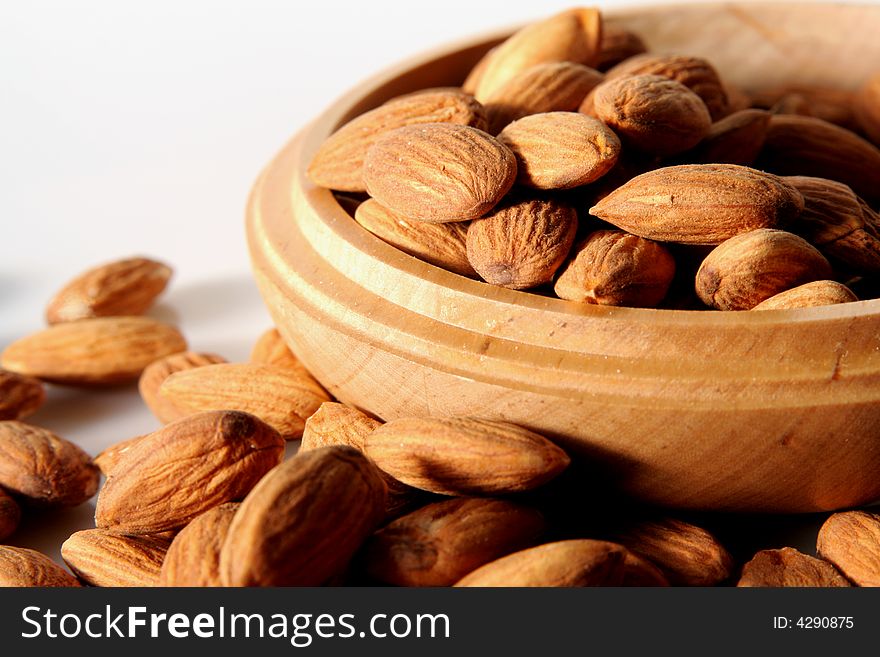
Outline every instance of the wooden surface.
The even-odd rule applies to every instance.
[[[410,415],[468,414],[512,421],[550,436],[623,489],[642,499],[681,508],[783,512],[828,510],[873,501],[880,493],[880,300],[803,310],[731,313],[645,310],[586,306],[498,288],[449,273],[405,255],[366,232],[343,211],[329,192],[310,185],[303,172],[316,147],[340,122],[392,96],[419,88],[457,83],[496,37],[455,47],[377,77],[343,98],[291,143],[269,165],[254,188],[248,210],[248,236],[256,279],[277,326],[300,358],[336,397],[387,420]],[[833,81],[844,87],[855,85],[868,63],[880,61],[880,8],[864,6],[768,6],[749,4],[717,6],[700,5],[617,15],[617,20],[634,25],[654,47],[687,42],[675,50],[706,55],[736,81],[756,76],[770,84],[778,82],[774,68],[740,52],[759,42],[787,61],[803,56],[840,72]],[[699,27],[713,26],[723,39],[692,38]],[[863,45],[857,66],[834,67],[856,59],[852,44]],[[825,36],[806,47],[804,37],[819,32]],[[836,38],[824,33],[843,26]]]

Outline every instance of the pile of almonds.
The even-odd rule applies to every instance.
[[[139,257],[99,266],[74,280],[48,305],[50,327],[7,346],[0,361],[0,542],[14,534],[24,512],[81,505],[97,493],[94,528],[74,532],[60,547],[69,571],[39,552],[0,544],[0,586],[285,586],[344,585],[447,586],[843,586],[880,584],[880,516],[863,510],[831,514],[818,534],[818,559],[791,548],[762,550],[742,566],[715,533],[689,521],[608,497],[554,442],[523,427],[474,417],[420,417],[381,421],[333,399],[296,358],[275,328],[258,338],[249,363],[228,363],[219,355],[190,351],[177,329],[140,315],[163,289],[172,271],[158,262]],[[71,386],[108,386],[136,380],[143,400],[164,426],[150,434],[122,440],[92,458],[69,440],[21,421],[45,403],[44,381]],[[296,455],[285,459],[287,441],[300,441]],[[587,500],[601,500],[601,509],[593,510]]]
[[[648,53],[639,35],[603,22],[598,9],[574,8],[525,27],[484,55],[460,87],[426,89],[393,99],[341,126],[315,153],[307,173],[316,185],[331,189],[362,227],[404,252],[452,272],[516,290],[529,290],[587,304],[678,309],[761,310],[819,306],[875,297],[880,264],[880,70],[855,93],[802,85],[749,93],[725,83],[709,60],[693,56]]]

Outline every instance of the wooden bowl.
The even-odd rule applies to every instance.
[[[650,310],[588,306],[495,287],[443,271],[400,252],[362,229],[326,190],[312,186],[303,173],[315,149],[339,124],[393,96],[420,88],[460,83],[471,65],[503,35],[473,40],[407,63],[363,84],[340,100],[282,150],[256,183],[248,208],[248,237],[256,280],[277,326],[298,357],[337,398],[388,420],[402,416],[464,414],[509,420],[547,435],[597,467],[625,491],[642,500],[680,508],[781,512],[829,510],[867,503],[880,497],[880,300],[803,310],[740,312]],[[749,89],[790,81],[853,88],[880,62],[880,8],[875,6],[763,4],[685,5],[610,14],[610,19],[638,30],[654,51],[686,52],[708,57],[728,80]]]

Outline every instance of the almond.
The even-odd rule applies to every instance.
[[[0,545],[0,587],[81,587],[80,583],[59,565],[41,553],[30,549],[10,546]]]
[[[733,573],[734,563],[730,554],[710,532],[687,522],[671,518],[638,521],[616,533],[613,537],[631,551],[649,560],[661,568],[673,585],[696,586],[712,586],[729,578]]]
[[[0,542],[14,534],[19,525],[21,518],[21,509],[18,503],[0,488]]]
[[[236,410],[255,415],[275,428],[288,440],[301,438],[305,421],[323,402],[331,400],[326,392],[311,378],[292,370],[270,365],[228,363],[204,366],[177,372],[166,378],[159,388],[160,397],[169,401],[183,412],[192,413],[203,411]]]
[[[816,118],[791,115],[776,115],[771,118],[764,147],[757,164],[761,167],[780,175],[810,176],[835,180],[845,184],[870,203],[880,202],[880,149],[849,130]]]
[[[165,357],[154,362],[145,368],[139,379],[138,386],[141,397],[153,413],[161,422],[166,423],[170,422],[190,414],[189,410],[178,408],[172,401],[160,395],[159,390],[162,383],[173,373],[212,364],[225,363],[226,359],[216,354],[187,351]]]
[[[140,440],[147,436],[141,435],[122,441],[113,444],[101,451],[94,459],[94,463],[107,478],[122,456],[128,451]]]
[[[594,69],[584,65],[566,61],[544,63],[522,71],[497,89],[486,100],[485,107],[487,112],[490,134],[497,134],[508,124],[527,115],[558,111],[575,111],[589,92],[604,79],[603,75]]]
[[[567,61],[589,65],[595,62],[599,54],[602,35],[601,14],[596,8],[573,8],[526,26],[497,46],[484,64],[475,87],[475,95],[478,100],[485,101],[500,87],[521,72],[541,63]]]
[[[621,584],[624,575],[626,550],[618,544],[588,539],[581,539],[549,543],[511,554],[489,563],[472,572],[456,583],[455,587],[562,587],[617,586]]]
[[[367,573],[375,580],[399,586],[449,586],[479,567],[505,555],[533,545],[544,530],[544,522],[540,512],[502,500],[473,498],[458,498],[428,505],[397,519],[375,533],[364,546],[364,562]]]
[[[592,94],[592,113],[617,133],[625,145],[643,152],[659,156],[669,156],[684,152],[696,146],[709,132],[712,120],[702,99],[683,84],[659,75],[636,75],[609,79],[596,87]]]
[[[801,238],[785,231],[770,229],[759,229],[733,237],[715,248],[701,264],[696,277],[696,291],[701,300],[708,305],[721,310],[748,310],[779,293],[813,281],[828,279],[832,276],[831,266],[818,250]]]
[[[616,163],[621,147],[619,138],[599,120],[574,112],[548,112],[524,117],[508,125],[498,136],[499,141],[509,147],[517,159],[518,183],[528,187],[547,190],[556,189],[569,189],[594,182],[608,172]]]
[[[157,585],[173,587],[216,587],[221,586],[219,566],[221,549],[236,511],[240,505],[236,503],[226,503],[218,506],[198,516],[178,533],[169,547],[161,566],[161,571]]]
[[[38,410],[45,401],[46,394],[43,384],[35,378],[0,369],[0,421],[7,420],[17,420],[25,418]]]
[[[603,28],[600,51],[595,68],[601,71],[606,71],[626,60],[646,52],[647,48],[642,38],[635,33],[619,25],[604,23]]]
[[[880,72],[865,82],[854,97],[854,114],[859,125],[873,143],[880,146]]]
[[[357,450],[343,445],[310,450],[284,462],[265,477],[246,498],[236,513],[221,550],[220,569],[223,584],[233,586],[317,586],[341,572],[360,546],[383,518],[385,511],[385,486],[375,466]]]
[[[258,364],[270,365],[292,370],[311,378],[311,374],[293,353],[277,329],[271,328],[264,332],[258,339],[254,346],[250,355],[250,362]]]
[[[194,415],[174,422],[140,440],[119,457],[98,497],[96,511],[96,524],[99,528],[134,534],[151,534],[181,527],[205,511],[220,504],[241,499],[272,468],[280,462],[284,452],[284,440],[273,428],[253,416],[237,411],[213,411]]]
[[[378,138],[388,132],[405,126],[429,123],[447,123],[485,129],[487,125],[485,112],[481,104],[468,94],[450,89],[442,89],[413,94],[394,99],[349,121],[330,136],[316,152],[308,168],[308,176],[316,185],[342,191],[363,192],[367,190],[363,178],[363,164],[368,151]]]
[[[712,124],[706,137],[690,152],[684,155],[693,162],[706,163],[724,163],[751,166],[757,158],[764,144],[771,116],[768,111],[757,109],[745,109],[733,113]]]
[[[855,97],[852,91],[819,86],[799,85],[785,85],[780,87],[762,90],[753,94],[752,102],[757,107],[767,108],[778,114],[801,114],[821,119],[854,131],[857,126],[853,108]]]
[[[117,384],[137,379],[146,366],[160,358],[186,349],[186,341],[176,328],[147,317],[106,317],[59,324],[16,341],[7,347],[0,358],[3,367],[14,372],[61,384]]]
[[[413,487],[441,494],[454,495],[480,494],[487,495],[533,489],[545,483],[563,471],[569,465],[569,458],[562,450],[542,436],[517,426],[502,422],[463,417],[403,418],[389,422],[366,436],[365,452],[380,468],[399,480]]]
[[[386,208],[374,199],[369,199],[360,205],[356,211],[355,218],[360,225],[384,241],[413,256],[431,264],[464,276],[476,277],[476,273],[468,261],[466,249],[467,223],[461,222],[437,224],[411,220]]]
[[[804,208],[804,199],[798,190],[777,176],[737,165],[684,165],[661,168],[638,176],[609,194],[589,210],[591,214],[628,232],[652,240],[690,244],[716,245],[738,234],[760,228],[771,228],[790,221]]]
[[[656,307],[664,299],[675,274],[675,260],[670,252],[660,244],[621,231],[599,230],[592,233],[575,249],[574,256],[562,269],[553,289],[560,298],[585,303],[604,305],[640,307]]]
[[[820,280],[795,287],[770,297],[753,307],[752,310],[769,310],[814,307],[859,301],[857,297],[848,287],[838,282],[830,280]]]
[[[679,55],[659,55],[643,54],[627,59],[606,72],[609,79],[626,76],[641,75],[658,75],[681,83],[699,96],[703,101],[711,116],[713,121],[724,117],[730,109],[725,89],[715,68],[706,60],[699,57]]]
[[[488,50],[477,62],[469,72],[461,86],[461,90],[465,93],[474,95],[479,84],[485,72],[491,58],[497,49],[497,46]]]
[[[516,180],[516,159],[508,148],[486,133],[471,127],[446,124],[427,124],[401,128],[385,134],[369,149],[364,166],[364,178],[368,192],[384,206],[413,220],[443,223],[475,219],[489,212],[508,191]]]
[[[152,587],[157,585],[162,564],[169,545],[169,541],[147,537],[130,536],[100,529],[78,531],[72,535],[62,544],[61,551],[62,557],[74,573],[84,582],[93,586],[106,587]]]
[[[742,573],[737,585],[739,587],[850,587],[850,583],[828,562],[804,554],[795,549],[788,548],[765,550],[759,551],[750,561],[743,566]]]
[[[467,244],[468,259],[479,275],[487,282],[513,289],[527,289],[549,282],[570,251],[577,229],[577,214],[574,208],[554,200],[525,199],[505,205],[485,218],[473,221],[468,229]]]
[[[669,586],[669,581],[663,571],[650,561],[632,552],[627,551],[624,561],[624,571],[623,578],[620,585],[627,587],[664,587]]]
[[[863,511],[848,511],[832,514],[821,527],[817,538],[817,550],[820,556],[829,561],[841,571],[850,581],[859,586],[870,587],[880,586],[880,515]]]
[[[0,422],[0,487],[34,505],[68,507],[77,506],[92,497],[97,490],[99,482],[99,472],[89,456],[77,446],[47,430],[15,421]]]

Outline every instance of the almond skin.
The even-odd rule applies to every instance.
[[[499,134],[498,139],[512,150],[517,159],[518,183],[528,187],[547,190],[556,189],[569,189],[594,182],[607,173],[617,162],[621,147],[619,137],[600,121],[576,112],[549,112],[527,116],[511,123]]]
[[[639,175],[606,196],[590,209],[591,214],[628,232],[651,240],[689,244],[714,245],[741,233],[760,228],[772,228],[790,221],[800,213],[804,206],[804,198],[798,190],[777,176],[737,165],[684,165],[661,168]]]
[[[400,481],[419,489],[446,495],[488,495],[534,489],[552,479],[568,466],[569,458],[562,450],[542,436],[508,423],[463,417],[403,418],[389,422],[366,436],[365,452],[380,468]]]
[[[694,586],[713,586],[729,578],[733,573],[734,563],[730,554],[710,532],[687,522],[670,518],[637,522],[617,532],[615,538],[628,549],[658,565],[673,585]]]
[[[574,208],[554,200],[527,199],[508,204],[484,218],[471,222],[467,237],[467,255],[471,264],[484,281],[512,289],[528,289],[551,281],[556,271],[565,260],[572,246],[577,230],[577,214]]]
[[[376,467],[357,450],[343,445],[312,450],[287,460],[266,476],[247,497],[236,512],[221,551],[220,571],[223,584],[229,586],[318,586],[341,572],[358,549],[383,518],[385,511],[385,486]]]
[[[601,71],[606,71],[626,60],[646,52],[647,48],[643,40],[636,33],[617,25],[604,23],[600,51],[595,68]]]
[[[198,516],[175,536],[162,563],[157,585],[173,587],[214,587],[221,586],[219,566],[221,549],[234,516],[240,504],[226,502]]]
[[[684,155],[692,162],[737,164],[750,167],[757,158],[763,147],[771,117],[768,111],[757,109],[745,109],[733,113],[712,124],[705,138],[690,152]]]
[[[474,86],[476,99],[486,101],[499,88],[521,72],[541,63],[567,61],[589,65],[595,62],[599,53],[602,36],[602,24],[600,12],[592,8],[574,8],[526,26],[498,45],[487,59]]]
[[[459,498],[430,504],[397,519],[375,533],[364,546],[363,557],[367,573],[375,580],[399,586],[450,586],[469,573],[488,562],[533,545],[544,530],[544,520],[539,512],[503,500],[474,498]]]
[[[162,383],[173,373],[212,364],[225,363],[226,359],[216,354],[187,351],[171,355],[153,362],[144,370],[139,379],[138,386],[139,392],[144,402],[161,422],[166,423],[170,422],[190,414],[188,410],[179,408],[172,401],[161,396],[159,390]]]
[[[850,583],[828,562],[804,554],[792,548],[761,550],[743,567],[741,576],[737,584],[738,587],[850,587]]]
[[[276,366],[292,370],[304,375],[311,376],[308,370],[293,353],[277,329],[273,328],[267,330],[259,337],[252,350],[249,359],[252,363]]]
[[[875,204],[880,202],[880,149],[851,131],[817,118],[791,115],[776,115],[771,118],[764,146],[757,166],[781,175],[810,176],[836,180],[849,186],[858,195]]]
[[[816,280],[830,279],[832,272],[831,266],[821,253],[802,238],[785,231],[769,229],[759,229],[731,238],[714,249],[705,259],[697,272],[695,290],[705,304],[721,310],[748,310],[779,293]]]
[[[186,341],[176,328],[147,317],[106,317],[59,324],[21,339],[8,346],[0,357],[0,363],[5,369],[51,382],[74,385],[104,385],[117,384],[135,380],[149,364],[165,356],[186,350]]]
[[[511,151],[487,133],[470,127],[445,124],[427,124],[401,128],[385,134],[369,149],[364,166],[364,178],[368,192],[384,206],[413,220],[441,223],[472,220],[489,212],[508,191],[516,179],[516,160]]]
[[[575,255],[562,270],[554,286],[554,291],[560,298],[585,303],[604,305],[638,307],[657,307],[666,295],[676,271],[675,260],[670,252],[660,244],[621,231],[601,230],[592,232],[575,251]]]
[[[284,441],[277,431],[254,416],[236,411],[213,411],[194,415],[174,422],[140,440],[119,457],[98,497],[96,511],[96,524],[99,528],[140,535],[180,528],[205,511],[220,504],[241,499],[271,469],[280,462],[284,452]]]
[[[366,192],[366,187],[363,178],[363,165],[367,152],[379,137],[388,132],[405,126],[429,123],[446,123],[469,126],[484,130],[487,126],[486,115],[482,106],[471,95],[451,89],[438,89],[408,95],[394,99],[353,119],[328,137],[315,154],[308,168],[308,176],[316,185],[341,191],[356,192]]]
[[[628,59],[607,71],[608,79],[626,76],[643,75],[658,75],[681,83],[699,96],[703,101],[714,122],[722,118],[729,112],[729,103],[725,89],[716,70],[707,60],[698,57],[678,55],[660,55],[642,54]]]
[[[74,444],[57,436],[48,430],[15,421],[0,422],[0,486],[7,492],[21,498],[29,504],[47,507],[72,507],[81,504],[93,496],[98,489],[99,471],[87,454]]]
[[[455,587],[562,587],[617,586],[621,584],[624,574],[626,550],[618,544],[587,539],[549,543],[515,553],[491,562],[472,572],[456,583]]]
[[[754,306],[751,310],[772,310],[814,307],[859,301],[857,297],[849,288],[842,284],[831,280],[820,280],[793,288],[777,294]]]
[[[169,547],[169,541],[150,537],[130,536],[100,529],[91,529],[74,533],[61,546],[62,557],[79,579],[93,586],[106,587],[152,587],[157,585],[162,562]]]
[[[861,86],[854,99],[854,111],[855,117],[860,127],[874,144],[880,146],[880,72],[869,79]]]
[[[4,541],[5,539],[14,534],[19,525],[21,518],[21,509],[18,503],[0,488],[0,542]]]
[[[164,380],[159,389],[159,395],[172,403],[183,412],[191,413],[229,409],[253,414],[274,427],[288,440],[300,438],[307,418],[317,410],[321,403],[331,399],[315,380],[292,370],[269,365],[229,363],[204,366],[174,373]]]
[[[94,459],[94,463],[105,476],[109,477],[112,470],[119,461],[121,457],[135,445],[140,440],[146,436],[142,435],[115,443],[101,451]]]
[[[592,94],[593,104],[592,113],[618,134],[625,145],[643,152],[659,156],[669,156],[684,152],[696,146],[709,132],[712,121],[706,106],[698,95],[679,82],[657,75],[637,75],[609,79],[596,87]]]
[[[604,79],[603,75],[594,69],[581,64],[565,61],[540,64],[523,71],[509,80],[495,91],[486,101],[485,106],[489,121],[488,133],[497,134],[510,123],[528,115],[559,111],[567,112],[576,110],[589,92]]]
[[[412,220],[390,210],[374,199],[369,199],[360,205],[355,214],[356,221],[367,230],[386,242],[410,255],[436,266],[464,276],[476,277],[476,272],[467,260],[466,241],[468,223],[464,222],[444,223],[438,224]]]
[[[0,545],[0,587],[81,587],[80,583],[59,565],[41,553],[30,549],[4,545]]]
[[[0,369],[0,421],[7,420],[17,420],[24,419],[38,410],[44,402],[46,395],[44,386],[39,380],[31,377]]]
[[[821,527],[817,538],[817,550],[820,556],[833,564],[852,582],[858,586],[871,587],[880,586],[880,515],[863,511],[849,511],[832,514]]]

